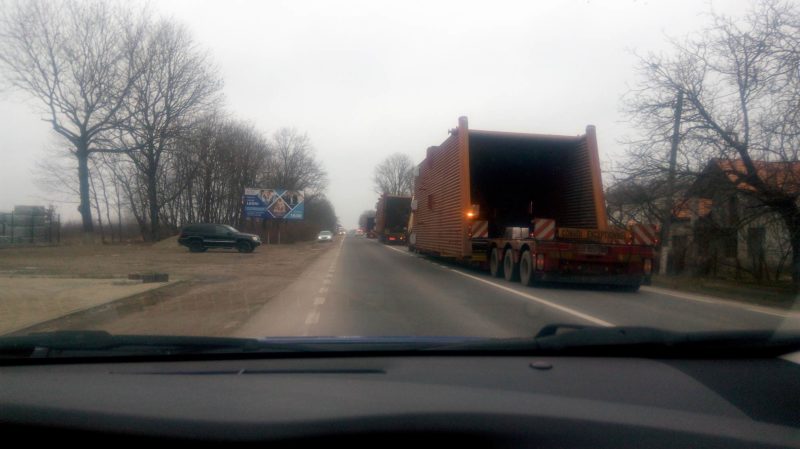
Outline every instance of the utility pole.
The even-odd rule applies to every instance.
[[[675,108],[673,130],[669,161],[669,167],[667,183],[666,200],[664,208],[661,237],[661,254],[659,268],[659,274],[663,275],[667,274],[667,267],[671,243],[670,235],[670,231],[672,215],[675,177],[677,153],[680,140],[680,125],[682,113],[683,99],[683,92],[679,91],[677,96]]]

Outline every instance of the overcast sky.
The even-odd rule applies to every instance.
[[[384,2],[175,0],[151,2],[155,10],[186,24],[220,67],[225,83],[226,108],[232,116],[250,122],[267,135],[286,125],[308,133],[330,178],[329,196],[344,227],[355,227],[360,212],[374,207],[377,198],[371,179],[373,167],[389,154],[403,151],[419,163],[428,146],[440,144],[461,115],[468,115],[471,128],[480,129],[572,135],[583,133],[587,124],[596,124],[602,164],[620,160],[623,150],[617,142],[632,131],[620,113],[620,98],[634,81],[632,49],[643,53],[665,49],[665,35],[682,36],[702,27],[712,6],[718,11],[734,13],[742,11],[747,1],[610,1],[444,2],[420,1]],[[49,204],[52,196],[34,182],[35,161],[59,142],[23,94],[0,93],[0,211],[10,210],[15,204]],[[77,219],[77,197],[74,204],[56,203],[64,215]]]

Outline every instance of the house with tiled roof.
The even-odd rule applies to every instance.
[[[753,161],[759,180],[749,177],[744,163],[740,160],[712,159],[690,187],[673,211],[673,222],[671,236],[672,248],[670,262],[674,272],[690,272],[696,274],[736,277],[753,277],[759,279],[774,279],[781,273],[788,274],[791,251],[788,233],[780,217],[763,205],[753,184],[759,181],[776,191],[800,194],[800,162],[783,162]]]

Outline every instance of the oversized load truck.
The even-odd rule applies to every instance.
[[[366,218],[366,222],[365,233],[367,238],[375,238],[375,217],[368,217]]]
[[[411,197],[382,194],[376,206],[375,231],[380,242],[387,244],[405,244],[409,218],[411,211]]]
[[[441,145],[428,148],[426,157],[416,170],[410,248],[421,253],[482,266],[495,276],[529,285],[539,282],[559,282],[615,285],[627,290],[637,290],[641,284],[649,284],[653,263],[655,241],[641,237],[654,234],[646,229],[620,229],[609,226],[602,187],[595,127],[587,126],[585,135],[565,136],[470,130],[466,117],[460,117],[458,126]]]

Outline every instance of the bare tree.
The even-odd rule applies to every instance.
[[[690,158],[705,159],[710,156],[737,162],[728,164],[731,178],[737,183],[748,185],[746,190],[772,211],[781,217],[791,237],[793,253],[792,278],[800,286],[800,209],[798,199],[800,183],[791,164],[797,162],[800,149],[800,17],[796,4],[774,0],[764,0],[754,6],[744,17],[738,18],[712,13],[710,26],[695,36],[684,40],[672,40],[670,53],[663,55],[650,54],[640,58],[639,69],[642,81],[634,93],[635,100],[630,104],[633,118],[657,143],[664,142],[667,118],[671,116],[670,101],[681,93],[684,100],[681,122],[681,153],[692,170],[699,167]],[[786,169],[774,177],[760,169],[759,161],[784,162]],[[662,161],[663,146],[656,144],[651,147],[654,153],[648,152],[646,144],[641,147],[642,157]],[[664,167],[662,162],[649,167]]]
[[[375,186],[375,191],[380,194],[386,193],[392,195],[410,196],[413,189],[413,176],[414,164],[410,157],[401,153],[395,153],[376,166],[373,178]]]
[[[90,202],[89,159],[93,152],[113,150],[99,146],[98,137],[116,126],[124,100],[139,75],[129,64],[128,55],[139,40],[141,29],[135,19],[137,15],[102,1],[75,1],[53,2],[41,0],[27,0],[4,4],[0,18],[0,68],[6,82],[34,97],[42,107],[43,119],[50,123],[54,131],[70,144],[69,150],[76,159],[79,183],[80,209],[84,234],[93,233],[93,226]]]
[[[327,175],[314,153],[314,149],[307,134],[301,134],[293,128],[282,128],[275,132],[270,142],[271,157],[266,168],[266,174],[265,185],[272,187],[293,190],[305,190],[308,196],[323,192],[327,184]]]
[[[162,20],[148,24],[140,50],[131,54],[131,65],[143,73],[136,79],[124,104],[128,120],[113,134],[119,137],[113,140],[124,150],[142,177],[146,192],[148,235],[150,240],[158,240],[160,223],[159,216],[161,208],[176,197],[159,190],[159,179],[169,179],[171,174],[165,172],[165,155],[183,150],[180,137],[191,132],[199,118],[218,107],[222,82],[206,53],[197,48],[188,32],[184,27],[169,20]],[[171,189],[177,194],[179,190]]]

